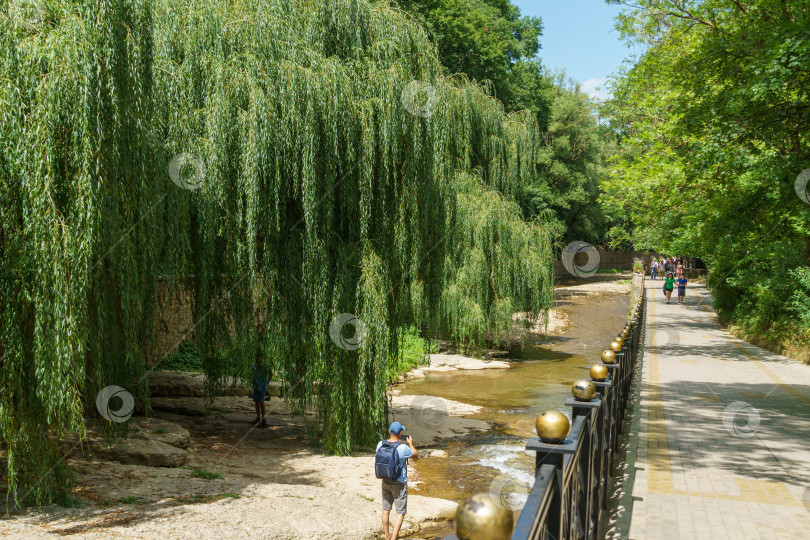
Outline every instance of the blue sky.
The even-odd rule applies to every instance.
[[[621,11],[621,6],[606,4],[604,0],[512,0],[521,10],[523,15],[539,16],[543,19],[544,30],[541,39],[542,48],[539,54],[544,64],[551,69],[564,68],[569,76],[582,83],[582,89],[595,97],[604,97],[606,93],[594,91],[596,87],[604,84],[607,76],[615,72],[625,57],[631,56],[633,50],[628,48],[621,42],[619,33],[614,28],[614,17]]]

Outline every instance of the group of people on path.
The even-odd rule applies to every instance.
[[[662,257],[660,261],[656,258],[653,258],[650,264],[650,269],[651,279],[655,280],[660,271],[664,283],[662,289],[668,305],[670,302],[672,293],[676,284],[678,288],[678,304],[683,304],[687,284],[687,280],[683,274],[684,264],[684,257],[674,258]]]
[[[659,259],[654,257],[651,261],[650,266],[650,271],[651,279],[655,280],[660,272],[662,279],[669,273],[673,273],[680,278],[686,265],[685,259],[682,257],[662,257]],[[691,263],[689,267],[691,268]]]

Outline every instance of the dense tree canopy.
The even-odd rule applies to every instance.
[[[747,330],[769,334],[784,343],[806,344],[810,339],[810,274],[807,265],[810,255],[810,207],[797,193],[797,176],[810,166],[810,14],[805,0],[707,0],[701,1],[645,0],[628,6],[618,23],[627,38],[641,43],[647,50],[636,64],[623,71],[614,83],[612,100],[605,108],[621,138],[621,152],[615,160],[611,180],[604,185],[612,202],[622,205],[635,224],[632,236],[636,246],[702,257],[712,269],[710,281],[720,313],[741,323]]]
[[[55,0],[44,3],[4,2],[0,25],[0,293],[0,437],[8,452],[8,482],[33,501],[44,502],[64,494],[69,473],[59,457],[58,437],[81,430],[100,389],[114,384],[129,390],[148,407],[144,357],[152,346],[156,277],[193,292],[195,303],[194,339],[202,351],[210,396],[231,376],[245,377],[258,351],[264,351],[283,380],[290,381],[292,405],[317,410],[316,430],[326,449],[339,453],[372,442],[387,419],[386,368],[396,360],[402,329],[419,324],[473,343],[506,335],[514,311],[542,312],[552,301],[550,236],[540,225],[524,222],[515,198],[535,173],[542,139],[533,113],[506,114],[503,105],[463,77],[445,77],[434,45],[418,25],[384,3],[357,0],[224,2],[217,0]],[[341,313],[352,313],[366,325],[362,347],[349,349],[330,339],[329,324]]]
[[[536,114],[542,134],[542,147],[538,155],[536,174],[520,187],[519,202],[526,220],[541,220],[551,231],[558,248],[574,239],[601,244],[614,220],[608,217],[603,204],[598,201],[601,190],[599,181],[605,170],[605,159],[613,150],[614,137],[608,128],[597,124],[595,105],[588,95],[579,90],[577,83],[566,79],[565,75],[546,72],[539,57],[543,24],[538,18],[521,16],[517,7],[505,0],[399,0],[399,4],[426,27],[437,44],[440,61],[449,73],[462,73],[479,81],[489,81],[494,96],[502,101],[507,110],[527,110]]]
[[[600,181],[606,174],[606,160],[615,150],[615,135],[607,126],[598,124],[596,113],[596,105],[588,95],[580,91],[579,85],[565,79],[564,74],[557,74],[551,86],[551,114],[548,127],[543,133],[543,146],[541,150],[537,176],[525,186],[520,199],[526,219],[540,218],[548,225],[562,244],[577,240],[602,244],[612,220],[598,199],[601,192]]]
[[[540,49],[540,38],[542,34],[542,21],[536,17],[521,16],[519,9],[508,0],[398,0],[398,4],[426,28],[437,45],[439,58],[448,73],[462,73],[476,81],[488,81],[493,95],[502,102],[507,111],[531,110],[537,116],[541,129],[546,129],[550,108],[549,81],[537,56]]]

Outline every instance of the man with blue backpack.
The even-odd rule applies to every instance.
[[[414,459],[418,458],[418,452],[414,445],[412,437],[403,434],[404,428],[399,422],[393,422],[389,428],[389,438],[379,442],[376,449],[375,464],[375,475],[382,480],[382,523],[386,540],[397,540],[407,509],[407,459],[413,457]],[[396,515],[393,526],[393,534],[389,533],[389,516],[392,506],[396,509]]]

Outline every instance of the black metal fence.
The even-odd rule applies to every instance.
[[[601,514],[607,507],[609,482],[622,425],[644,327],[645,296],[642,292],[634,311],[637,323],[632,326],[620,351],[615,352],[616,362],[604,364],[609,373],[609,378],[602,382],[596,381],[597,395],[590,401],[567,400],[566,405],[572,407],[572,425],[568,436],[561,444],[546,443],[537,438],[529,439],[526,450],[536,451],[535,482],[513,532],[512,540],[554,540],[589,539],[597,537]]]

